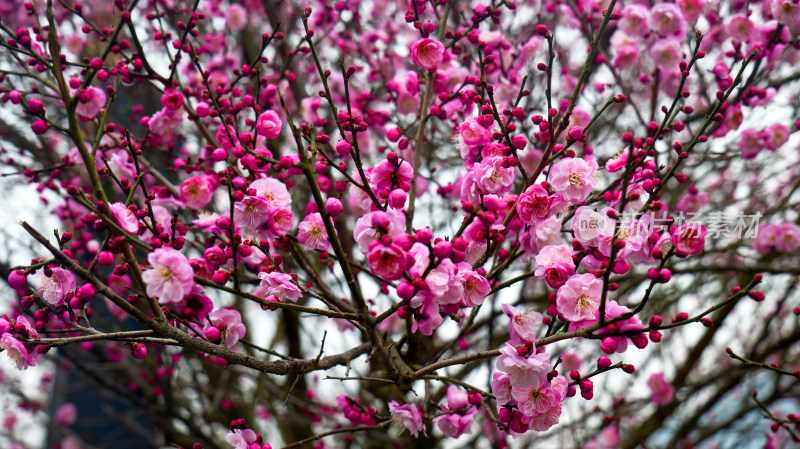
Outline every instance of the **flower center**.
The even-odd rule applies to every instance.
[[[568,181],[571,186],[576,187],[581,187],[583,184],[583,180],[580,174],[574,173],[569,175]]]

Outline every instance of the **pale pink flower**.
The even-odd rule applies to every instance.
[[[665,71],[670,71],[677,68],[682,56],[681,45],[680,41],[676,38],[665,38],[658,40],[651,45],[649,55],[655,67]]]
[[[685,33],[687,25],[679,8],[674,3],[659,3],[651,7],[649,21],[650,29],[655,31],[665,37],[674,35],[681,36]]]
[[[663,406],[667,406],[672,402],[675,390],[673,386],[668,383],[665,379],[664,373],[654,373],[649,378],[647,382],[652,392],[652,401],[658,405]]]
[[[500,372],[494,372],[492,375],[491,387],[492,393],[495,397],[496,402],[498,406],[505,405],[514,402],[511,391],[512,391],[512,386],[508,374]]]
[[[277,113],[272,110],[268,110],[259,115],[256,124],[256,129],[259,134],[262,135],[268,139],[276,139],[280,134],[282,126],[282,122]]]
[[[248,195],[234,205],[234,222],[243,227],[253,230],[258,229],[269,220],[271,211],[270,203],[264,197]]]
[[[370,269],[372,273],[388,281],[396,280],[401,278],[407,264],[406,254],[401,247],[395,244],[385,245],[379,242],[373,244],[367,256]]]
[[[584,202],[595,186],[594,170],[590,164],[585,160],[580,158],[567,158],[554,164],[550,173],[550,181],[553,188],[556,192],[561,193],[571,206]]]
[[[515,178],[513,167],[510,166],[506,158],[502,156],[491,156],[474,165],[474,174],[476,183],[485,194],[502,194],[508,192],[513,185]]]
[[[530,428],[539,432],[543,432],[549,429],[553,426],[558,423],[562,410],[561,402],[557,402],[550,407],[547,411],[540,415],[533,417],[530,421]]]
[[[183,182],[180,187],[180,200],[188,207],[194,209],[200,209],[208,205],[211,201],[213,197],[213,186],[207,177],[202,175],[190,177]]]
[[[269,273],[265,272],[261,272],[258,276],[261,281],[259,288],[257,288],[255,294],[258,296],[272,296],[281,301],[290,301],[295,302],[302,296],[302,292],[293,281],[292,275],[274,271]]]
[[[549,245],[541,249],[535,258],[535,276],[546,281],[551,288],[558,288],[564,284],[567,280],[575,271],[575,266],[570,249],[563,245]]]
[[[234,449],[249,449],[251,444],[257,441],[257,434],[251,429],[235,429],[228,433],[225,438],[228,443],[232,445]]]
[[[458,129],[459,142],[461,150],[461,154],[464,159],[473,159],[477,154],[477,148],[491,142],[491,131],[482,125],[475,119],[470,119],[459,124]],[[469,154],[474,157],[468,158]],[[473,148],[475,150],[473,155]]]
[[[141,274],[146,286],[146,293],[153,297],[157,297],[161,303],[176,303],[181,301],[185,295],[191,292],[194,285],[194,270],[186,257],[175,249],[166,247],[156,249],[148,255],[148,263],[152,266]]]
[[[762,133],[767,149],[775,151],[787,142],[791,133],[790,129],[785,125],[781,123],[775,123],[765,129]]]
[[[275,238],[279,238],[287,234],[293,226],[294,221],[294,217],[290,209],[286,208],[274,208],[269,215],[266,224],[266,233],[268,237]]]
[[[750,159],[755,158],[758,153],[766,147],[765,134],[752,128],[747,128],[741,132],[739,140],[737,141],[737,145],[741,151],[743,159]]]
[[[51,269],[52,274],[48,277],[40,274],[41,285],[36,288],[37,293],[48,303],[54,306],[59,306],[63,304],[67,295],[76,290],[76,281],[74,276],[71,272],[60,268],[56,267]]]
[[[94,119],[101,108],[105,106],[106,98],[106,94],[104,90],[93,86],[88,86],[85,90],[77,94],[78,102],[77,101],[76,111],[81,121],[87,122]]]
[[[643,36],[649,32],[648,18],[649,14],[647,8],[641,5],[631,4],[621,10],[621,17],[617,22],[619,28],[627,34],[633,36]]]
[[[553,369],[547,353],[534,354],[527,358],[520,355],[514,346],[507,342],[500,350],[501,353],[496,360],[496,369],[509,375],[512,386],[523,385],[534,385],[538,386],[546,381],[546,375]]]
[[[526,189],[519,197],[516,207],[517,212],[521,220],[526,224],[533,224],[547,218],[549,214],[550,204],[550,198],[546,190],[540,184],[534,184]]]
[[[240,31],[244,29],[247,24],[248,16],[247,10],[240,4],[233,3],[228,5],[225,10],[225,24],[227,28],[233,31]]]
[[[557,291],[556,304],[558,312],[567,320],[572,322],[585,320],[596,319],[600,304],[603,286],[603,282],[592,274],[575,274]]]
[[[444,321],[440,313],[440,308],[436,298],[432,295],[419,295],[411,301],[410,305],[418,310],[420,316],[415,318],[412,327],[412,332],[418,332],[430,337],[433,333]]]
[[[69,427],[75,423],[77,419],[77,407],[73,402],[68,402],[59,406],[56,410],[54,416],[58,424],[65,427]]]
[[[13,337],[10,333],[5,333],[0,338],[0,348],[10,359],[18,370],[25,370],[30,366],[35,366],[35,362],[22,342]]]
[[[538,329],[543,323],[543,318],[541,314],[533,310],[521,311],[515,307],[508,304],[502,304],[502,311],[509,317],[509,341],[515,345],[522,344],[528,341],[536,341]]]
[[[512,386],[512,396],[522,412],[526,415],[531,417],[543,414],[549,410],[557,401],[557,395],[553,390],[546,386],[542,385]]]
[[[112,204],[109,206],[112,215],[115,221],[124,231],[134,235],[138,233],[138,219],[132,211],[126,207],[124,203],[117,202]]]
[[[695,223],[690,222],[671,229],[672,241],[674,247],[677,252],[685,255],[696,254],[702,251],[705,241],[707,231],[705,226]]]
[[[255,180],[249,185],[248,189],[254,189],[257,196],[265,198],[271,207],[276,208],[289,208],[291,205],[291,197],[285,185],[277,179],[268,177]]]
[[[214,311],[208,314],[208,319],[205,324],[205,329],[213,326],[222,331],[223,338],[222,339],[225,345],[232,348],[237,342],[245,336],[246,332],[246,328],[242,321],[240,313],[236,310],[229,308],[221,308]]]
[[[443,58],[445,48],[443,44],[435,40],[426,38],[415,42],[410,49],[410,55],[414,64],[426,69],[434,69],[440,64]]]
[[[599,238],[607,238],[613,236],[615,224],[613,220],[606,216],[593,210],[592,208],[585,206],[581,206],[577,210],[571,221],[571,225],[574,237],[580,242],[584,244],[595,242]]]
[[[438,428],[448,437],[453,438],[458,438],[463,435],[472,433],[472,425],[474,420],[474,416],[477,412],[477,408],[473,407],[463,414],[456,413],[452,413],[440,415],[433,419],[433,422],[437,424]]]
[[[772,13],[778,22],[786,25],[793,30],[796,31],[800,28],[800,5],[792,0],[772,0]]]
[[[325,251],[330,248],[331,244],[328,239],[328,235],[322,218],[320,213],[313,213],[306,216],[304,220],[299,224],[297,236],[299,242],[309,249]]]
[[[449,259],[445,259],[440,262],[438,266],[429,272],[425,280],[431,294],[436,297],[439,304],[454,304],[460,301],[463,294],[463,284],[457,281],[456,276],[457,266]]]
[[[389,209],[386,212],[380,211],[371,212],[358,219],[354,228],[354,237],[359,246],[360,251],[366,255],[369,251],[369,247],[371,242],[380,240],[385,234],[393,238],[403,232],[403,227],[405,223],[405,215],[401,212]]]
[[[162,108],[162,109],[153,114],[148,123],[148,129],[154,134],[163,137],[171,135],[181,124],[183,121],[183,109],[171,110],[167,108]]]
[[[756,31],[756,28],[752,21],[744,14],[739,13],[732,16],[729,20],[725,27],[728,34],[730,36],[734,39],[741,42],[748,41],[753,36]]]
[[[474,307],[482,304],[485,298],[491,290],[491,286],[485,277],[469,269],[470,265],[463,263],[459,265],[459,270],[456,276],[456,280],[462,284],[463,293],[461,298],[461,302],[468,307]],[[461,267],[465,264],[467,268]]]
[[[396,401],[391,401],[388,405],[392,419],[406,428],[410,434],[417,438],[420,430],[425,430],[425,426],[423,422],[423,416],[419,409],[414,404],[401,404]]]
[[[705,8],[706,0],[676,0],[676,4],[680,9],[684,18],[690,22],[695,22],[700,16]]]
[[[786,222],[778,225],[776,230],[779,236],[775,242],[775,248],[780,251],[788,253],[793,252],[800,247],[800,226],[790,222]]]

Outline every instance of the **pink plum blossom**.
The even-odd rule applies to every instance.
[[[425,69],[434,69],[442,62],[444,51],[444,46],[442,43],[432,39],[425,38],[417,41],[412,44],[410,50],[411,60],[417,65]]]
[[[180,187],[180,200],[188,207],[194,209],[200,209],[208,205],[212,201],[214,187],[206,176],[192,176],[185,180]]]
[[[58,306],[63,304],[67,295],[75,291],[76,287],[76,281],[74,276],[71,272],[60,268],[56,267],[51,269],[51,276],[40,275],[41,284],[36,289],[37,293],[48,303],[54,306]]]
[[[665,379],[664,373],[654,373],[648,379],[647,383],[651,390],[652,394],[652,401],[658,405],[663,406],[667,406],[672,402],[675,390],[673,386],[668,383]]]
[[[595,171],[590,164],[583,159],[579,158],[567,158],[554,164],[550,172],[551,184],[555,191],[562,194],[567,201],[572,205],[580,204],[586,199],[593,189],[595,185],[594,175]]]
[[[268,139],[275,139],[280,135],[282,124],[281,120],[276,112],[272,110],[268,110],[259,115],[256,124],[256,129],[260,135],[262,135]]]
[[[549,245],[541,249],[535,258],[535,276],[545,280],[551,288],[560,288],[575,271],[575,266],[570,249],[562,245]]]
[[[672,241],[674,247],[676,251],[685,255],[698,254],[703,250],[706,234],[706,226],[690,222],[671,229]]]
[[[558,290],[557,294],[556,303],[558,312],[568,321],[580,321],[584,320],[595,319],[599,309],[603,286],[603,282],[592,274],[576,274],[569,278],[565,284]]]
[[[409,433],[415,437],[419,435],[420,430],[425,430],[425,426],[423,422],[423,416],[419,409],[414,404],[401,404],[396,401],[391,401],[388,405],[392,419],[400,424],[409,431]]]
[[[255,295],[268,297],[273,296],[280,301],[290,301],[295,302],[302,296],[302,292],[293,281],[291,275],[276,271],[259,273],[258,277],[261,279],[260,286],[256,291]]]
[[[112,215],[117,224],[126,232],[134,235],[138,233],[139,226],[138,225],[138,220],[133,212],[122,203],[118,202],[111,204],[109,207]]]
[[[181,301],[185,295],[191,292],[194,282],[194,271],[188,260],[184,255],[172,248],[163,247],[156,249],[148,255],[148,262],[151,267],[142,273],[142,278],[146,285],[146,293],[153,297],[157,297],[161,303],[176,303]]]
[[[317,213],[306,215],[306,218],[299,224],[297,236],[299,242],[309,249],[325,251],[330,248],[331,244],[328,238],[328,236],[321,214]]]

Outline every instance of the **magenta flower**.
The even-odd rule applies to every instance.
[[[426,38],[415,42],[410,49],[410,55],[414,64],[426,69],[435,69],[442,61],[445,49],[443,44],[435,40]]]
[[[672,241],[675,250],[681,254],[688,255],[700,253],[703,249],[707,232],[705,226],[695,223],[690,222],[671,229]]]
[[[603,286],[603,282],[597,278],[592,274],[583,274],[579,275],[574,275],[557,291],[556,304],[558,312],[568,321],[578,321],[595,319],[599,309]]]
[[[306,216],[306,218],[299,224],[297,236],[299,242],[307,248],[311,250],[318,250],[325,251],[330,248],[331,244],[328,239],[328,235],[320,213],[313,213]]]
[[[533,224],[547,218],[549,214],[550,204],[550,198],[546,190],[540,184],[534,184],[526,189],[520,196],[516,206],[517,213],[522,221],[527,224]]]
[[[401,404],[396,401],[391,401],[388,405],[393,420],[407,429],[412,436],[417,437],[420,430],[425,430],[425,426],[423,422],[423,416],[419,409],[414,404]]]
[[[146,286],[147,295],[158,298],[161,303],[179,303],[185,295],[191,292],[194,285],[194,270],[186,257],[175,249],[166,247],[156,249],[148,255],[148,263],[152,267],[141,274]]]
[[[273,296],[280,301],[290,301],[295,302],[302,296],[302,292],[293,281],[293,279],[291,275],[276,271],[268,273],[262,271],[258,276],[261,281],[260,285],[256,290],[255,294],[258,296]]]
[[[385,245],[381,243],[374,243],[367,257],[370,269],[374,274],[388,281],[400,279],[407,266],[407,260],[405,251],[399,246],[395,244]]]
[[[77,418],[77,407],[73,402],[69,402],[61,405],[56,409],[55,414],[55,418],[57,423],[62,426],[67,427],[71,426],[76,422]]]
[[[395,165],[387,160],[383,160],[376,166],[369,176],[369,183],[373,190],[378,192],[384,189],[390,189],[393,187],[408,188],[410,180],[413,178],[413,169],[407,161],[400,161],[399,165]]]
[[[37,294],[42,297],[45,301],[54,306],[62,306],[67,295],[76,290],[76,281],[74,275],[70,272],[61,268],[56,267],[51,269],[52,274],[48,277],[43,275],[40,276],[41,284],[36,289]]]
[[[194,209],[200,209],[208,205],[211,201],[213,197],[213,186],[206,176],[193,176],[185,180],[180,187],[180,200],[188,207]]]
[[[276,139],[280,134],[282,126],[282,122],[277,113],[272,110],[267,110],[267,111],[259,115],[256,124],[256,129],[259,134],[264,136],[268,139]]]
[[[293,225],[294,217],[290,209],[285,208],[272,209],[269,215],[266,224],[266,233],[268,237],[275,238],[283,237],[290,231]]]
[[[541,250],[535,258],[535,263],[536,269],[534,274],[541,279],[544,279],[551,288],[560,288],[575,271],[575,266],[572,257],[570,249],[563,245],[548,245]]]
[[[110,210],[115,222],[126,232],[136,235],[138,232],[138,221],[134,213],[121,202],[117,202],[110,205]]]
[[[593,189],[596,182],[594,178],[595,169],[583,159],[579,158],[569,158],[560,161],[553,165],[550,174],[552,187],[557,193],[561,193],[571,206],[582,203],[586,199]]]

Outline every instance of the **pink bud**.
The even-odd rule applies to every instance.
[[[325,211],[331,216],[335,217],[342,213],[343,209],[342,202],[338,198],[332,197],[328,197],[325,203]]]
[[[31,128],[36,135],[41,135],[45,133],[49,130],[49,126],[45,120],[36,120],[36,121],[32,123]]]
[[[578,141],[582,139],[583,137],[583,129],[578,126],[574,126],[568,130],[568,136],[573,140]]]
[[[396,209],[400,209],[405,205],[407,197],[406,193],[401,189],[394,189],[389,195],[389,204],[392,208]]]
[[[147,355],[147,350],[144,344],[133,342],[135,343],[131,343],[131,354],[134,358],[139,360],[144,359]]]
[[[15,270],[10,273],[8,278],[8,282],[11,287],[18,290],[21,289],[25,289],[27,286],[27,277],[23,272],[19,270]]]
[[[611,359],[605,356],[601,356],[598,360],[597,364],[599,369],[605,369],[611,366]]]
[[[221,336],[221,332],[218,328],[214,326],[209,326],[205,331],[205,335],[207,339],[211,342],[218,342]]]

